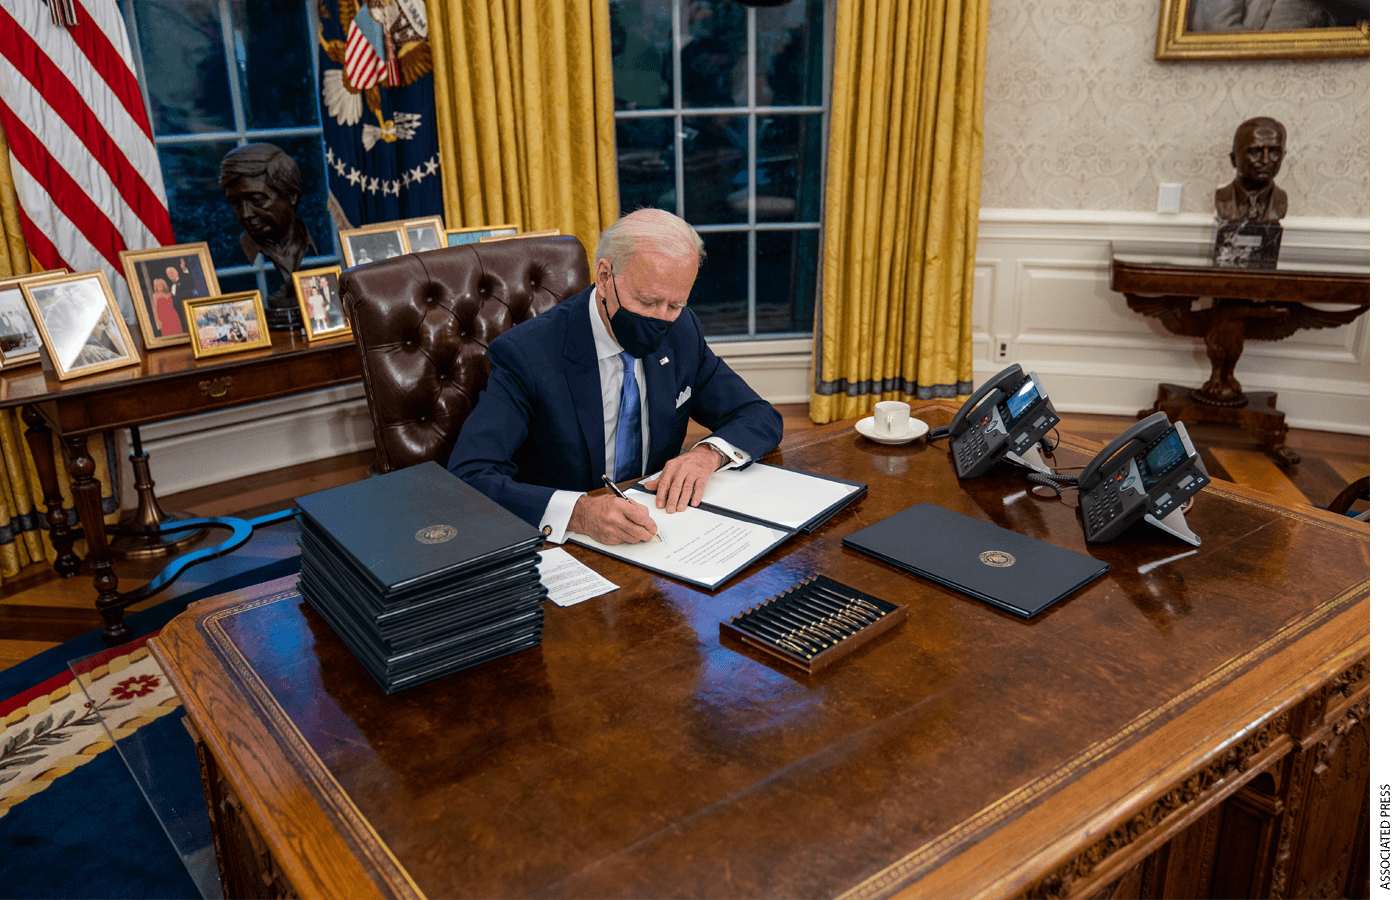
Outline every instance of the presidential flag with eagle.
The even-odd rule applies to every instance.
[[[319,3],[323,123],[332,211],[338,229],[394,220],[442,214],[443,208],[426,0],[323,0]]]

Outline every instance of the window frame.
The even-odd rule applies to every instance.
[[[813,331],[800,331],[757,333],[758,235],[763,232],[818,232],[814,306],[819,308],[822,283],[820,270],[825,238],[825,192],[830,121],[830,104],[836,0],[823,0],[823,31],[821,105],[765,106],[756,105],[757,67],[757,8],[745,5],[746,49],[746,105],[726,107],[683,107],[682,68],[682,0],[669,0],[671,12],[671,45],[672,89],[670,106],[636,110],[614,110],[614,121],[670,118],[675,166],[676,214],[685,219],[685,186],[684,123],[685,117],[745,115],[747,122],[748,197],[746,222],[693,225],[702,238],[714,233],[746,234],[747,334],[707,335],[707,341],[729,343],[786,341],[812,337],[819,322],[814,314]],[[761,222],[757,218],[758,120],[763,115],[807,114],[820,116],[821,145],[819,175],[820,196],[817,221]]]

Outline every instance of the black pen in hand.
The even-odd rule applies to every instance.
[[[637,503],[625,495],[608,475],[604,474],[602,477],[602,481],[609,491],[618,497],[632,503]],[[658,524],[657,531],[652,537],[660,540],[665,546],[666,542],[660,533]]]

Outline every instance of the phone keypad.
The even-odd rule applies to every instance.
[[[979,428],[969,430],[959,437],[955,451],[957,464],[960,471],[966,471],[982,457],[987,453],[988,445],[983,430]]]
[[[1107,479],[1090,492],[1085,509],[1085,519],[1092,535],[1122,513],[1123,508],[1119,490],[1120,477]]]

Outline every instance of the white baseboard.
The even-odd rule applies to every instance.
[[[1159,381],[1194,386],[1204,382],[1210,369],[1201,341],[1168,334],[1159,324],[1132,313],[1108,285],[1112,242],[1128,240],[1170,244],[1203,254],[1212,239],[1213,223],[1209,215],[1120,212],[989,209],[981,211],[974,296],[974,380],[979,383],[1014,361],[1038,373],[1060,411],[1132,415],[1152,405]],[[164,495],[374,446],[361,385],[350,385],[143,427],[142,434],[159,494]],[[1246,389],[1275,391],[1292,427],[1369,435],[1369,315],[1343,328],[1301,332],[1278,343],[1248,343],[1236,373]],[[811,339],[712,343],[713,349],[762,396],[774,403],[805,403],[810,397],[814,351]],[[1370,221],[1297,217],[1285,221],[1285,241],[1292,252],[1311,259],[1366,262],[1369,258]],[[130,470],[123,458],[124,500],[131,505]]]

